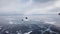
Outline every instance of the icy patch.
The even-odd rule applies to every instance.
[[[45,23],[51,24],[55,24],[55,22],[53,22],[45,21]]]
[[[28,32],[23,34],[30,34],[32,31]]]
[[[9,24],[13,24],[13,22],[11,21],[9,21]]]
[[[9,31],[4,31],[7,33],[9,33]]]

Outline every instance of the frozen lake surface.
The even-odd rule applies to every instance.
[[[60,34],[60,15],[37,15],[23,16],[20,15],[16,16],[0,16],[0,34],[39,34],[37,33],[44,34]],[[26,16],[28,19],[25,19]],[[23,18],[23,22],[22,20]]]

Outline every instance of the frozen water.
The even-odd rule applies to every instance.
[[[0,19],[0,34],[39,34],[37,33],[44,34],[60,34],[60,16],[55,15],[51,16],[53,15],[40,15],[36,16],[28,16],[29,20],[28,18],[27,20],[23,18],[26,16],[22,17],[24,16],[1,16]],[[24,21],[21,20],[24,19]]]

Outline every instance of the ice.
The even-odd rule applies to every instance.
[[[45,21],[45,23],[49,24],[53,24],[53,25],[57,22],[53,22]]]
[[[30,34],[32,31],[28,32],[23,34]]]
[[[13,24],[13,22],[11,21],[9,21],[9,24]]]
[[[9,33],[9,31],[4,31],[7,33]]]

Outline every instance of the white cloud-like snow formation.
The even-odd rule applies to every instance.
[[[56,14],[60,12],[60,10],[57,10],[60,9],[60,0],[0,0],[0,14],[24,14],[24,15],[30,15],[30,14]],[[59,8],[57,9],[57,8]]]

